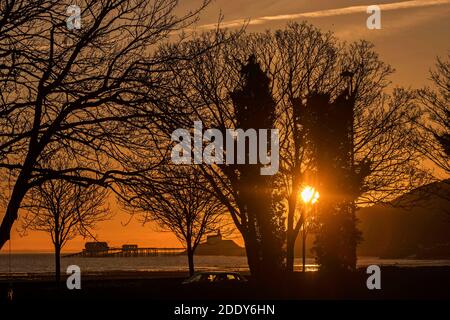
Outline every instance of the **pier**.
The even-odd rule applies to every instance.
[[[63,256],[64,258],[71,257],[145,257],[168,256],[172,256],[184,254],[185,250],[184,248],[158,248],[154,247],[144,248],[140,248],[136,245],[124,245],[120,248],[108,247],[107,243],[103,242],[93,242],[91,243],[86,243],[85,248],[80,252]]]

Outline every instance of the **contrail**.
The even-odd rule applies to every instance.
[[[249,20],[237,19],[221,23],[221,27],[230,28],[239,27],[246,23],[249,25],[257,25],[275,21],[292,20],[302,18],[321,18],[326,17],[346,15],[364,12],[365,14],[369,5],[361,5],[357,6],[352,6],[343,8],[331,9],[309,12],[293,14],[270,16],[265,16]],[[382,11],[387,11],[423,7],[436,6],[450,4],[450,0],[431,0],[427,1],[423,0],[412,0],[414,1],[394,2],[396,3],[382,4],[378,5]],[[206,24],[198,27],[201,29],[213,29],[217,28],[217,24]]]

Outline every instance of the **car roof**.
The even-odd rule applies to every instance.
[[[200,272],[197,272],[196,275],[201,274],[201,275],[210,274],[226,274],[241,275],[237,272],[221,271],[204,271]]]

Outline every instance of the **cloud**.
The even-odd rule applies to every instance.
[[[341,8],[331,9],[309,12],[293,14],[280,15],[259,17],[254,19],[247,20],[239,19],[228,21],[221,23],[221,27],[230,28],[240,27],[245,24],[252,25],[258,25],[270,22],[300,19],[305,18],[320,18],[347,15],[358,13],[366,13],[369,6],[367,5],[361,5],[359,6],[353,6]],[[417,8],[435,6],[450,4],[450,0],[414,0],[410,1],[407,1],[383,4],[378,5],[382,11],[389,11],[405,9]],[[207,30],[216,28],[218,24],[208,24],[198,27],[201,29],[205,29]]]

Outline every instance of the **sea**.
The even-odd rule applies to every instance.
[[[188,271],[186,256],[177,256],[135,257],[100,257],[96,258],[74,257],[63,257],[61,261],[61,270],[66,270],[69,265],[75,265],[79,266],[83,273],[94,274],[98,273],[121,272],[169,272],[173,271],[184,272]],[[3,253],[0,256],[0,279],[15,276],[25,277],[28,275],[51,275],[54,271],[54,256],[50,253],[14,253],[10,255]],[[247,272],[248,266],[246,257],[232,256],[195,256],[195,266],[197,271],[212,271],[216,270]],[[382,259],[371,257],[360,257],[358,260],[358,266],[362,267],[370,265],[406,267],[433,266],[450,266],[450,260],[425,260],[403,259]],[[306,271],[317,271],[317,265],[312,257],[306,260]],[[297,272],[302,270],[302,259],[296,259],[294,264],[294,268]]]

